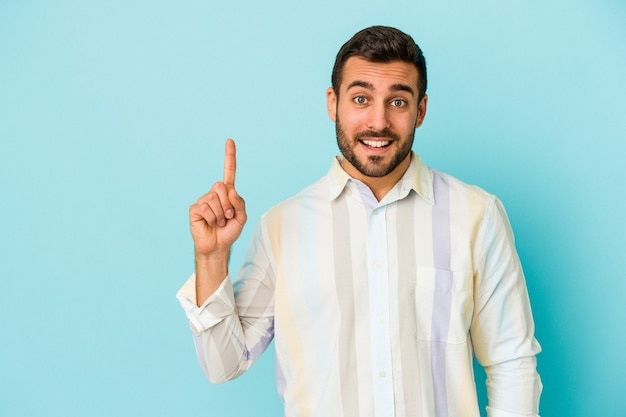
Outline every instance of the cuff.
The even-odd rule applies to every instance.
[[[195,274],[193,274],[179,290],[176,296],[188,319],[194,332],[199,333],[213,327],[235,311],[235,306],[234,293],[231,280],[229,274],[225,277],[220,286],[199,308],[196,303]]]

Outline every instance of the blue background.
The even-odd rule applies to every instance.
[[[273,350],[239,380],[216,387],[206,382],[196,361],[188,325],[173,295],[194,268],[187,219],[188,206],[222,176],[223,140],[232,136],[238,143],[238,190],[247,199],[250,222],[232,257],[237,268],[254,224],[263,211],[324,175],[336,150],[333,125],[325,113],[325,91],[336,51],[357,30],[373,24],[393,25],[413,35],[426,54],[429,72],[429,109],[424,125],[417,131],[415,149],[429,165],[498,194],[507,208],[525,269],[542,353],[537,359],[545,388],[540,408],[543,416],[626,416],[626,265],[625,244],[626,176],[624,166],[626,131],[626,5],[622,0],[488,1],[271,1],[0,1],[0,416],[277,416],[283,414],[274,383]]]

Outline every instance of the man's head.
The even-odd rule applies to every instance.
[[[421,51],[411,37],[393,28],[377,26],[360,31],[340,49],[333,71],[332,86],[327,91],[327,109],[330,119],[336,123],[337,142],[343,156],[342,166],[351,176],[364,182],[377,194],[383,195],[395,184],[408,168],[415,129],[421,125],[425,115],[427,102],[425,61]],[[378,194],[373,188],[380,188]]]
[[[421,50],[411,36],[395,28],[383,26],[373,26],[362,30],[357,33],[341,47],[336,57],[331,79],[333,87],[337,93],[342,80],[342,73],[347,60],[351,57],[359,57],[374,63],[386,63],[394,61],[406,62],[414,65],[419,75],[418,82],[419,100],[425,95],[427,87],[427,75],[425,59]]]

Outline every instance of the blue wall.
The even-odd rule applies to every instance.
[[[224,139],[235,137],[239,151],[238,189],[248,202],[250,222],[232,258],[237,265],[259,214],[325,173],[336,150],[333,126],[325,114],[325,90],[336,50],[357,30],[372,24],[390,24],[411,33],[424,49],[429,67],[429,108],[425,123],[417,132],[415,149],[430,165],[497,194],[507,207],[525,270],[543,353],[537,358],[545,387],[540,410],[543,416],[626,416],[626,330],[626,243],[626,177],[624,165],[626,133],[626,5],[622,0],[501,2],[423,1],[325,0],[312,2],[110,1],[0,1],[0,416],[278,416],[282,410],[275,389],[271,350],[246,376],[223,386],[210,386],[197,365],[187,323],[173,295],[193,268],[186,208],[221,176]]]

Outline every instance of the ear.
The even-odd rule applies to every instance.
[[[327,109],[328,115],[331,120],[331,121],[336,122],[337,104],[337,96],[333,88],[329,87],[326,92]]]
[[[426,113],[427,107],[428,95],[425,94],[424,96],[418,105],[418,109],[416,123],[415,128],[417,128],[421,126],[424,120]]]

